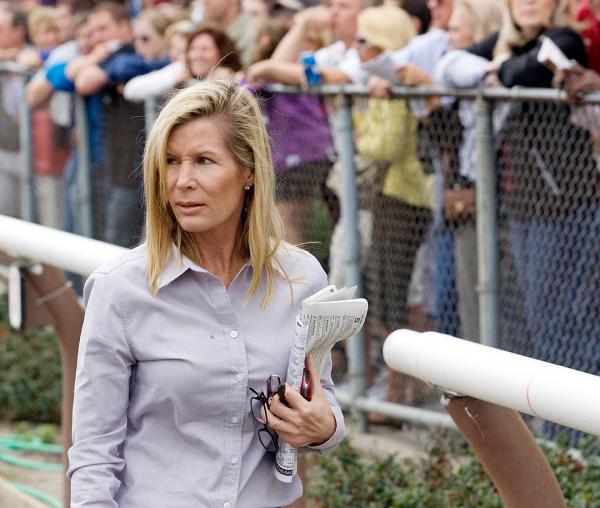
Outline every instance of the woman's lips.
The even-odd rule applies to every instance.
[[[205,206],[207,206],[201,203],[191,202],[179,202],[175,204],[181,213],[185,215],[187,214],[191,214],[195,213]]]

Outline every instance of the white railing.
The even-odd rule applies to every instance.
[[[103,264],[113,259],[126,250],[124,248],[51,228],[0,215],[0,249],[13,257],[46,264],[81,275],[86,276]]]
[[[435,332],[420,333],[409,330],[397,330],[386,339],[383,350],[385,363],[394,370],[413,376],[453,394],[466,395],[509,408],[595,435],[600,435],[600,377],[572,369],[526,357]]]

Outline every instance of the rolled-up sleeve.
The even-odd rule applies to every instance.
[[[87,507],[101,508],[118,507],[115,497],[120,486],[119,476],[125,465],[121,448],[126,434],[130,376],[135,360],[130,348],[126,326],[126,312],[123,299],[119,297],[118,287],[109,275],[94,273],[84,287],[85,318],[79,347],[73,415],[73,445],[69,452],[69,467],[67,475],[71,480],[72,508]]]

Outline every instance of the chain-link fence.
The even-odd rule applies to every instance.
[[[438,89],[395,89],[391,100],[369,98],[361,87],[326,87],[309,91],[274,86],[259,93],[272,144],[277,180],[277,203],[290,241],[313,252],[337,286],[358,284],[370,303],[369,317],[362,336],[334,350],[334,373],[342,398],[365,411],[446,424],[430,410],[441,409],[434,389],[418,381],[389,372],[381,360],[381,342],[394,329],[435,330],[595,374],[600,370],[600,303],[596,303],[600,287],[600,213],[598,205],[600,174],[598,142],[600,136],[599,101],[570,106],[558,91],[513,91],[491,90],[454,92]],[[66,126],[49,110],[29,111],[22,99],[22,78],[5,72],[0,77],[6,113],[20,126],[19,146],[10,146],[10,129],[0,129],[0,177],[11,185],[2,184],[1,213],[21,216],[124,246],[133,246],[143,239],[143,206],[141,164],[145,135],[160,107],[160,99],[141,104],[127,103],[116,90],[99,96],[72,98],[62,106],[70,112]],[[7,152],[19,158],[20,174],[10,173]],[[546,436],[553,437],[556,430],[547,425]],[[27,206],[12,203],[19,195]]]

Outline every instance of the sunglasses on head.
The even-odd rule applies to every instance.
[[[357,36],[356,35],[355,40],[356,44],[363,47],[367,48],[372,47],[372,45],[365,37]]]

